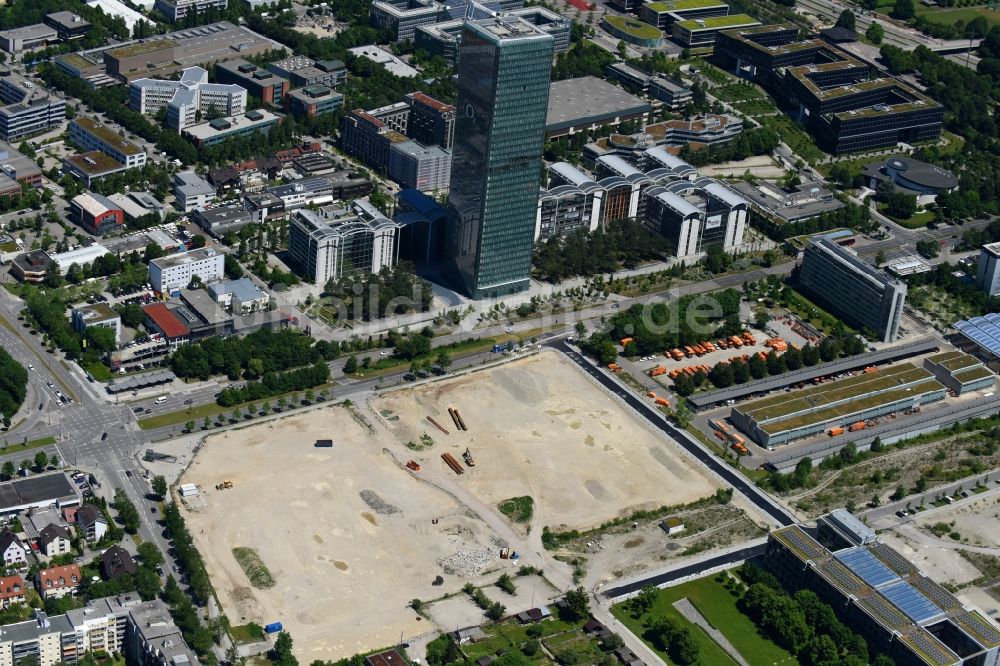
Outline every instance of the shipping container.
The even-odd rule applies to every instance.
[[[283,630],[283,626],[281,622],[273,622],[275,623],[270,623],[265,626],[265,632],[270,634],[279,632]]]

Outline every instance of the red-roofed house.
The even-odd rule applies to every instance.
[[[3,608],[8,608],[11,604],[24,602],[25,585],[21,575],[14,575],[0,577],[0,602]]]
[[[154,303],[142,307],[145,314],[145,325],[162,334],[169,345],[186,342],[190,335],[190,329],[162,303]]]
[[[36,587],[43,598],[58,598],[74,594],[81,583],[81,570],[76,564],[57,566],[39,571],[36,577]]]

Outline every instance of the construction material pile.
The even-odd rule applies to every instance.
[[[495,548],[476,546],[463,546],[455,553],[440,560],[440,564],[446,574],[461,576],[474,576],[479,574],[496,560],[497,552]]]
[[[362,500],[376,513],[382,515],[390,515],[401,512],[399,508],[382,500],[374,491],[366,489],[359,493]]]

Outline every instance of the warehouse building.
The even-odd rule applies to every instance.
[[[909,666],[957,666],[961,664],[996,664],[1000,647],[1000,631],[976,609],[966,605],[924,574],[909,560],[879,539],[873,531],[844,509],[839,509],[818,518],[815,530],[798,524],[770,532],[762,564],[790,591],[809,589],[837,610],[837,616],[865,639],[873,652],[885,652],[898,664]]]
[[[764,86],[784,104],[798,106],[800,118],[826,150],[836,154],[880,148],[902,142],[910,143],[936,140],[940,134],[943,117],[943,106],[897,79],[887,76],[821,39],[798,40],[798,28],[788,25],[769,25],[755,28],[728,30],[720,33],[713,52],[714,61],[724,68],[739,72]]]
[[[933,373],[936,379],[946,386],[949,390],[958,395],[981,390],[990,391],[994,388],[994,374],[977,358],[959,351],[948,351],[928,357],[924,362],[924,367]]]
[[[860,259],[857,255],[826,237],[819,237],[810,241],[804,252],[798,272],[798,283],[817,303],[856,328],[866,327],[872,330],[882,342],[892,342],[897,338],[907,289],[906,284]]]
[[[989,313],[984,316],[955,322],[953,326],[959,333],[961,337],[961,345],[964,350],[975,353],[986,359],[993,369],[1000,367],[1000,313]]]
[[[911,363],[902,363],[839,380],[820,384],[807,389],[774,395],[731,408],[730,421],[761,446],[774,446],[821,433],[829,429],[853,426],[860,430],[870,420],[944,399],[947,390],[929,371],[915,366]]]

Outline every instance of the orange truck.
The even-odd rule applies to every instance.
[[[864,421],[860,421],[852,424],[848,427],[848,432],[855,432],[863,430],[867,427]]]
[[[660,376],[666,374],[666,368],[658,365],[650,370],[648,373],[650,377],[655,377]]]
[[[680,360],[684,358],[684,353],[679,349],[675,348],[669,351],[669,355],[675,360]]]
[[[746,455],[750,452],[745,445],[737,442],[733,442],[730,447],[740,455]]]
[[[670,406],[669,400],[666,398],[662,397],[659,397],[655,398],[655,404],[668,407]]]
[[[716,351],[716,345],[709,341],[706,341],[701,343],[704,349],[705,348],[708,352],[712,352]]]
[[[696,355],[696,353],[692,347],[690,346],[684,346],[684,351],[687,357],[692,357]]]
[[[609,365],[608,363],[608,368],[614,372],[620,372],[622,368],[616,363],[610,363]]]
[[[620,345],[623,347],[635,340],[631,337],[625,337],[620,340]]]
[[[757,343],[753,335],[748,331],[744,331],[742,334],[743,341],[747,344],[752,345]]]
[[[743,339],[737,336],[733,335],[729,339],[733,346],[737,348],[741,347],[744,343]]]
[[[869,366],[864,369],[864,373],[868,374],[873,373],[877,370],[875,366]]]
[[[830,437],[837,436],[844,433],[844,428],[839,426],[829,428],[827,432]]]

